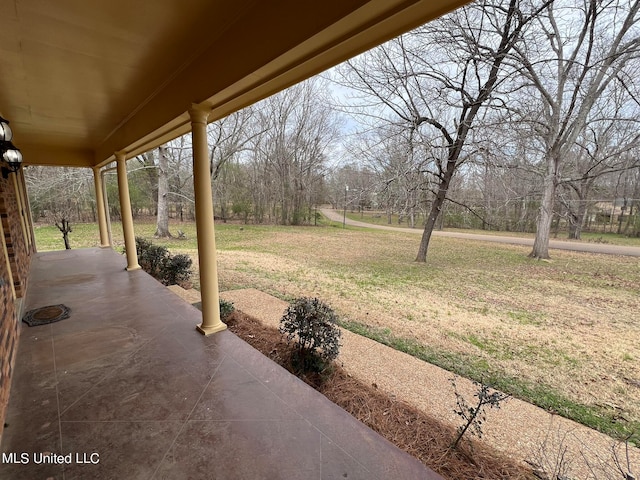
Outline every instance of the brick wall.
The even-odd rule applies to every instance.
[[[14,356],[17,339],[17,321],[13,294],[10,283],[12,279],[8,271],[4,255],[0,247],[0,437],[3,428],[6,408],[8,401]]]
[[[27,243],[23,233],[17,199],[12,176],[16,174],[10,174],[9,178],[5,179],[0,176],[0,220],[2,224],[5,236],[5,241],[8,252],[16,294],[19,298],[23,297],[26,287],[26,282],[28,273],[30,254],[27,250]]]
[[[17,297],[22,297],[25,292],[31,254],[33,250],[28,247],[28,243],[24,237],[12,176],[16,174],[11,174],[8,179],[0,178],[0,219],[7,250],[6,257],[0,242],[0,437],[2,432],[10,388],[15,354],[18,338],[18,315],[11,285],[13,283]],[[7,257],[9,261],[9,268],[7,264]]]

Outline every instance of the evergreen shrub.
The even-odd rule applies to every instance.
[[[136,237],[136,249],[138,257],[138,262],[142,268],[144,270],[165,285],[172,285],[176,284],[182,286],[188,285],[192,273],[191,268],[192,264],[192,260],[189,256],[184,254],[172,255],[166,247],[154,244],[150,241],[141,237]]]
[[[279,329],[289,342],[295,342],[296,346],[292,360],[294,368],[301,372],[322,372],[339,354],[339,341],[341,334],[340,329],[336,326],[337,317],[334,311],[326,304],[317,298],[302,297],[292,301],[280,321]]]

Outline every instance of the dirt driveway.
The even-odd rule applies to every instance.
[[[640,247],[611,245],[605,244],[550,240],[549,245],[550,249],[556,249],[592,253],[629,256],[640,257]],[[434,231],[433,235],[445,237],[450,237],[507,244],[526,245],[533,246],[533,239],[529,238],[475,234],[455,232],[439,231]],[[418,235],[422,235],[423,229],[419,228],[412,229],[380,225],[374,225],[369,223],[356,221],[346,218],[346,224],[353,226],[395,231],[410,232]],[[335,210],[321,207],[320,212],[332,221],[343,222],[343,214]]]

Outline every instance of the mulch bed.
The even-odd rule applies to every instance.
[[[535,479],[530,470],[499,454],[493,450],[472,440],[465,439],[457,449],[450,448],[455,436],[455,429],[428,416],[419,410],[378,390],[375,385],[365,385],[354,379],[340,367],[335,365],[329,374],[300,378],[362,422],[445,478],[465,480],[478,479]],[[290,360],[292,349],[277,329],[264,326],[260,321],[235,310],[225,321],[231,331],[268,357],[288,370],[293,371]]]

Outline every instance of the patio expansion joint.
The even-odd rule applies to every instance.
[[[297,415],[298,419],[305,422],[319,434],[319,450],[320,472],[322,464],[322,441],[323,439],[333,444],[335,448],[339,449],[343,454],[356,463],[365,471],[371,475],[369,479],[374,480],[378,477],[373,474],[366,466],[338,443],[322,429],[303,414],[293,405],[275,391],[274,391],[269,383],[262,380],[252,373],[252,371],[232,359],[230,359],[242,368],[261,385],[284,404],[292,410]],[[251,421],[257,421],[254,419],[250,420],[215,420],[216,422]],[[266,420],[261,419],[260,422],[282,422],[282,419]],[[318,393],[318,395],[322,396],[336,408],[344,411],[342,408],[334,404],[327,399],[322,394]],[[268,361],[273,363],[279,368],[284,368],[279,365],[267,357],[265,357]],[[314,388],[304,383],[308,388],[312,389]],[[211,420],[203,420],[203,422],[211,422]],[[295,375],[289,374],[296,379]],[[199,419],[192,422],[200,421]]]
[[[53,365],[53,369],[55,382],[56,402],[56,406],[58,425],[58,436],[60,452],[62,452],[63,445],[62,442],[62,428],[61,419],[62,413],[60,410],[60,397],[58,375],[56,360],[55,347],[55,339],[52,330],[52,324],[47,327],[50,331],[51,339],[51,348]],[[64,479],[64,472],[63,477]]]
[[[152,424],[175,423],[179,420],[162,420],[146,419],[124,420],[116,419],[102,420],[98,420],[93,419],[89,420],[61,420],[62,424],[124,424]]]
[[[156,467],[149,480],[153,480],[156,476],[158,472],[168,455],[174,447],[178,438],[179,438],[186,426],[190,421],[192,415],[199,404],[204,394],[215,377],[221,366],[227,357],[227,355],[223,355],[222,359],[216,366],[211,376],[202,389],[198,398],[195,402],[191,410],[187,416],[176,434],[162,456],[159,460]]]
[[[337,444],[336,441],[328,436],[321,430],[316,426],[312,424],[312,425],[320,434],[320,445],[319,449],[321,480],[322,478],[322,469],[323,439],[332,444],[338,449],[346,456],[361,467],[365,471],[370,475],[370,479],[374,480],[377,479],[382,480],[372,472],[369,469],[366,465],[357,458],[344,449],[341,445]]]

